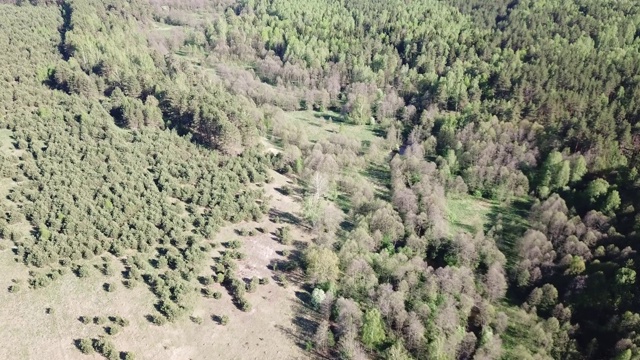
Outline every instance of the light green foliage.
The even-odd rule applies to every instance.
[[[616,280],[617,284],[622,285],[631,285],[635,283],[636,281],[636,272],[632,269],[630,269],[625,267],[620,269],[616,272]]]
[[[626,349],[618,354],[615,358],[615,360],[628,360],[632,359],[632,357],[633,353],[632,353],[631,349]]]
[[[603,212],[607,213],[608,214],[612,214],[620,207],[621,203],[621,199],[618,191],[617,190],[613,190],[609,192],[602,208]]]
[[[311,302],[314,308],[318,309],[326,297],[325,291],[319,288],[315,288],[312,293],[311,296]]]
[[[384,341],[386,337],[384,328],[384,324],[379,310],[374,308],[367,311],[364,316],[364,320],[362,330],[362,341],[365,346],[370,349],[374,348],[380,344]]]
[[[327,283],[336,281],[339,275],[339,260],[336,254],[329,249],[324,247],[312,247],[305,253],[306,269],[307,274],[312,281],[317,284]]]
[[[92,341],[91,339],[87,338],[83,338],[79,340],[78,341],[78,347],[80,351],[84,354],[90,354],[94,352]]]
[[[569,160],[563,160],[563,157],[561,153],[557,151],[553,151],[548,156],[541,168],[541,178],[538,191],[541,195],[546,194],[557,189],[560,189],[567,185],[571,179],[571,166]],[[576,177],[579,177],[576,172]]]
[[[388,350],[385,359],[390,360],[409,360],[413,359],[411,357],[400,341],[397,341]]]
[[[600,197],[607,193],[610,185],[605,179],[597,178],[589,183],[585,192],[585,194],[588,198],[591,203],[595,203],[598,199]]]
[[[571,179],[569,180],[573,183],[580,181],[582,178],[587,172],[587,165],[584,156],[580,155],[579,154],[572,162],[571,175]]]
[[[576,275],[580,274],[584,272],[586,268],[584,259],[578,256],[573,256],[570,264],[568,270],[567,268],[567,273],[572,275]]]

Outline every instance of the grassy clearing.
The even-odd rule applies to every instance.
[[[311,141],[316,141],[327,138],[333,134],[339,133],[362,142],[371,142],[377,137],[376,132],[376,126],[366,125],[355,125],[346,123],[342,115],[333,111],[326,111],[322,112],[308,110],[304,111],[296,111],[288,112],[287,115],[291,120],[303,126],[306,133]]]
[[[527,313],[519,307],[505,305],[497,307],[497,310],[501,311],[508,315],[509,319],[509,323],[505,332],[501,335],[504,351],[501,358],[511,360],[518,360],[523,359],[523,354],[530,354],[534,355],[536,359],[547,359],[543,345],[545,341],[544,336],[540,336],[545,332],[541,329],[541,324],[536,321],[536,318]]]
[[[492,203],[486,200],[474,198],[470,196],[463,196],[461,197],[454,197],[447,199],[447,216],[450,227],[450,234],[453,235],[458,232],[463,231],[473,234],[481,230],[484,230],[489,222],[489,217],[492,207]]]
[[[515,246],[517,241],[527,229],[528,224],[526,217],[531,204],[529,199],[516,199],[509,203],[502,203],[466,196],[447,199],[447,216],[450,227],[450,236],[460,231],[465,231],[472,234],[482,230],[486,233],[493,228],[494,232],[493,236],[499,248],[507,258],[507,269],[511,267],[517,259]]]
[[[171,31],[175,29],[184,28],[181,26],[176,26],[158,22],[154,22],[152,25],[154,31]]]
[[[517,241],[524,233],[528,227],[528,222],[526,218],[531,204],[531,199],[514,199],[510,204],[506,205],[496,203],[492,204],[490,213],[488,215],[489,225],[485,228],[488,229],[491,225],[499,223],[501,225],[496,232],[494,236],[501,251],[507,258],[507,270],[511,269],[517,260],[516,245]]]
[[[493,227],[495,232],[493,236],[500,250],[507,257],[507,268],[511,267],[517,259],[517,255],[515,247],[516,242],[522,235],[527,227],[526,215],[531,203],[528,199],[517,199],[509,203],[502,203],[466,196],[447,199],[447,214],[450,226],[450,235],[460,231],[466,231],[472,234],[480,230],[487,232]],[[518,306],[514,306],[508,295],[502,304],[498,305],[496,310],[506,313],[510,319],[507,329],[501,336],[505,349],[501,359],[522,359],[523,354],[533,354],[537,356],[543,356],[542,344],[544,340],[540,338],[540,324],[533,318]],[[497,223],[502,225],[496,228]]]

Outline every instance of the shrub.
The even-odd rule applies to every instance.
[[[220,319],[220,324],[224,326],[226,326],[227,325],[229,321],[229,317],[227,315],[223,315]]]
[[[260,277],[259,284],[261,285],[265,285],[269,284],[269,278],[265,277],[261,278]]]
[[[20,286],[16,284],[9,286],[8,289],[9,293],[16,293],[20,291]]]
[[[77,267],[76,271],[76,275],[80,278],[84,278],[89,276],[90,274],[90,267],[86,265],[81,265]]]
[[[115,346],[109,341],[105,339],[101,338],[93,341],[93,347],[95,351],[110,359],[111,358],[113,358],[114,354],[117,356],[117,354],[115,350]]]
[[[289,226],[285,226],[279,229],[279,238],[281,243],[285,245],[291,245],[293,241],[291,231]]]
[[[91,317],[85,316],[81,316],[80,315],[79,320],[82,324],[88,325],[87,324],[91,323],[92,320]]]
[[[202,287],[201,292],[204,296],[208,298],[213,297],[214,293],[212,289],[207,288],[203,288]]]
[[[241,298],[239,301],[239,305],[241,310],[245,312],[249,312],[252,308],[251,304],[245,298]]]
[[[247,285],[247,291],[250,293],[255,292],[256,288],[257,289],[259,281],[257,277],[253,277]]]
[[[222,273],[218,273],[216,277],[216,282],[220,284],[224,283],[225,279],[225,274],[221,272]]]
[[[93,318],[93,320],[94,324],[98,325],[102,325],[102,324],[106,323],[107,320],[106,317],[102,316],[97,316]]]
[[[242,245],[240,241],[238,240],[231,240],[233,241],[229,241],[226,245],[227,248],[232,249],[239,249],[241,246]]]
[[[288,280],[285,275],[281,274],[278,274],[276,277],[276,279],[280,284],[282,286],[286,288],[287,288],[289,284],[288,285]]]
[[[199,325],[200,325],[204,322],[203,321],[202,317],[197,316],[193,316],[189,319],[191,319],[191,321]]]
[[[126,319],[122,317],[118,316],[109,317],[111,318],[109,319],[114,323],[118,325],[118,326],[125,327],[129,325],[129,321]]]
[[[118,334],[120,332],[121,328],[119,325],[115,324],[112,325],[105,328],[106,333],[113,336],[114,335]]]
[[[213,294],[213,298],[216,299],[220,299],[222,295],[222,293],[220,292],[214,292]]]
[[[83,339],[78,340],[77,345],[78,349],[84,354],[90,354],[94,352],[93,343],[91,339],[87,338],[83,338]]]
[[[160,326],[166,324],[167,322],[167,321],[166,317],[156,314],[158,315],[155,315],[151,316],[151,322],[156,325]]]
[[[102,271],[105,276],[109,276],[113,275],[114,271],[114,268],[112,264],[113,263],[107,262],[103,264]]]

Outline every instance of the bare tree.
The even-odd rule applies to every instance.
[[[425,339],[424,336],[425,328],[421,320],[417,314],[413,312],[409,312],[406,324],[403,330],[404,338],[409,349],[416,350],[422,345]]]
[[[485,277],[485,284],[488,297],[490,301],[494,302],[498,300],[504,296],[506,292],[507,287],[507,283],[502,266],[497,263],[493,263],[489,268]]]
[[[472,359],[475,350],[477,339],[473,332],[467,332],[464,337],[458,348],[458,359],[463,360]]]
[[[323,353],[328,349],[329,341],[328,343],[329,338],[328,334],[330,330],[329,326],[329,322],[325,319],[326,320],[322,320],[316,330],[316,332],[313,338],[313,341],[316,348],[319,351]]]
[[[338,316],[337,320],[340,331],[341,337],[345,336],[345,334],[357,334],[362,324],[362,313],[357,303],[350,299],[341,297],[337,300],[336,305],[338,312]]]

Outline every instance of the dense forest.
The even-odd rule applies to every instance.
[[[1,59],[0,125],[12,144],[0,151],[2,177],[0,234],[9,244],[16,261],[31,270],[27,284],[10,286],[10,293],[46,287],[68,271],[84,278],[97,267],[109,273],[107,254],[125,263],[124,285],[144,284],[156,298],[152,323],[162,325],[188,315],[196,296],[219,296],[200,286],[217,281],[230,291],[239,310],[252,310],[244,293],[268,281],[253,279],[245,285],[235,271],[242,254],[239,243],[229,242],[210,277],[200,278],[216,232],[226,223],[241,224],[272,216],[264,187],[275,170],[295,183],[281,190],[302,203],[301,222],[290,221],[275,234],[283,244],[292,244],[292,226],[312,236],[312,242],[272,267],[281,286],[301,272],[315,321],[305,347],[310,357],[352,359],[640,359],[640,299],[636,279],[637,240],[640,229],[640,3],[629,0],[512,1],[410,0],[235,0],[60,0],[4,1],[0,1]],[[455,203],[491,206],[487,222],[468,227],[452,220]],[[340,130],[320,139],[289,115],[312,112]],[[109,358],[120,356],[100,339],[83,339],[79,350],[92,348]],[[368,129],[368,138],[352,129]]]

